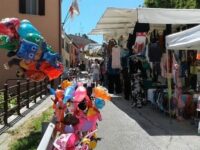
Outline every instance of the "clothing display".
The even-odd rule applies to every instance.
[[[120,60],[121,54],[121,48],[118,46],[114,46],[112,49],[112,68],[115,69],[121,69],[121,67],[122,69]]]
[[[162,53],[162,49],[160,47],[159,43],[157,42],[153,43],[150,43],[149,46],[149,53],[148,54],[150,62],[160,62],[161,61]]]
[[[146,42],[146,38],[147,40],[146,35],[148,33],[144,32],[137,32],[136,34],[136,38],[135,43],[132,48],[134,53],[137,54],[141,53],[145,50]]]

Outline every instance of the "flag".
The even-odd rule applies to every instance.
[[[72,4],[71,5],[69,10],[71,18],[75,17],[73,16],[75,15],[79,15],[80,13],[78,4],[77,0],[73,0]]]

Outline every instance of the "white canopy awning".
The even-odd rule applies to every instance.
[[[192,28],[178,33],[172,34],[166,37],[166,47],[167,49],[176,50],[200,50],[200,25]]]
[[[139,8],[138,11],[138,21],[141,23],[159,24],[196,24],[200,23],[200,9],[173,9],[155,8]]]
[[[119,34],[123,33],[125,34],[129,33],[134,30],[133,29],[136,22],[137,21],[141,23],[149,23],[151,24],[151,28],[156,25],[157,30],[158,29],[163,29],[165,28],[165,24],[199,24],[200,22],[200,9],[173,9],[153,8],[145,8],[129,9],[111,8],[107,8],[103,15],[100,19],[95,28],[89,33],[92,34],[102,34],[104,35],[109,34],[114,34],[119,33]]]
[[[128,32],[131,30],[133,30],[134,24],[135,24],[133,20],[137,20],[137,10],[135,9],[128,9],[112,8],[108,8],[104,13],[102,17],[100,19],[95,28],[95,29],[92,30],[91,34],[104,34],[119,33],[123,33],[127,31]]]

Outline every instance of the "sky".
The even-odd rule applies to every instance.
[[[138,5],[143,5],[144,1],[145,0],[78,0],[79,7],[80,13],[77,17],[76,15],[73,19],[68,19],[65,24],[64,27],[66,33],[69,34],[75,34],[79,33],[82,34],[86,34],[90,37],[89,38],[101,44],[103,40],[103,39],[102,35],[97,36],[95,35],[88,35],[88,33],[90,33],[92,29],[94,29],[97,23],[103,14],[106,9],[106,8],[110,7],[123,8],[136,8],[140,6]],[[62,23],[68,12],[72,0],[62,0]]]

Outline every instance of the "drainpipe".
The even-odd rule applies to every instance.
[[[61,0],[58,0],[59,6],[59,53],[62,57],[62,44],[61,41],[62,43],[61,37],[62,39],[61,35],[62,37],[61,23]]]

